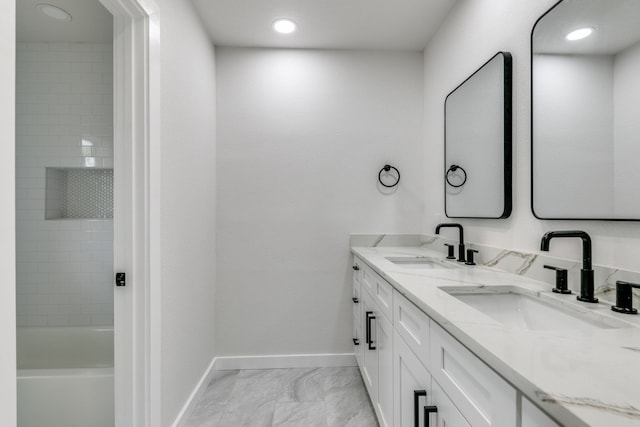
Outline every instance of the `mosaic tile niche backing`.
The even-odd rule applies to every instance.
[[[113,219],[113,169],[51,168],[47,168],[46,219],[70,218],[83,219]]]

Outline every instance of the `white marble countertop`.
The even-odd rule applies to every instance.
[[[564,426],[599,426],[616,427],[640,425],[640,316],[625,315],[612,312],[608,303],[591,304],[578,302],[575,295],[560,295],[551,292],[551,285],[518,275],[481,266],[465,266],[454,261],[445,261],[456,265],[454,269],[424,269],[408,268],[391,262],[385,257],[434,257],[443,259],[445,254],[421,247],[353,247],[352,251],[404,295],[500,375]],[[587,316],[593,313],[614,318],[629,323],[629,327],[611,329],[595,328],[584,331],[567,330],[543,331],[522,330],[508,327],[465,304],[439,287],[483,287],[516,285],[535,293],[542,292],[545,298],[554,298],[564,304],[574,305]]]

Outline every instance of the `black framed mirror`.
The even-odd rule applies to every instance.
[[[636,166],[640,157],[640,13],[640,0],[561,0],[537,20],[531,35],[531,130],[532,134],[531,157],[531,205],[533,214],[540,219],[603,220],[640,220],[640,169]]]
[[[508,218],[512,208],[512,58],[509,52],[498,52],[449,94],[445,100],[445,163],[444,170],[445,202],[445,215],[450,218]]]

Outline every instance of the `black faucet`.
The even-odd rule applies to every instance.
[[[544,234],[541,240],[541,245],[540,249],[543,251],[549,251],[549,243],[552,238],[559,237],[578,237],[582,239],[583,243],[583,265],[581,270],[580,285],[580,294],[577,299],[584,302],[597,303],[599,299],[594,297],[594,272],[592,268],[592,249],[590,236],[585,231],[572,230],[574,231],[551,231]]]
[[[440,229],[447,227],[453,227],[458,228],[459,232],[458,258],[457,261],[460,262],[465,262],[465,250],[463,228],[461,224],[455,223],[441,223],[436,226],[435,233],[440,235]]]

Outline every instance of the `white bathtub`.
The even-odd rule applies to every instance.
[[[18,427],[114,427],[113,345],[113,329],[109,327],[18,327],[17,332],[17,359]]]

